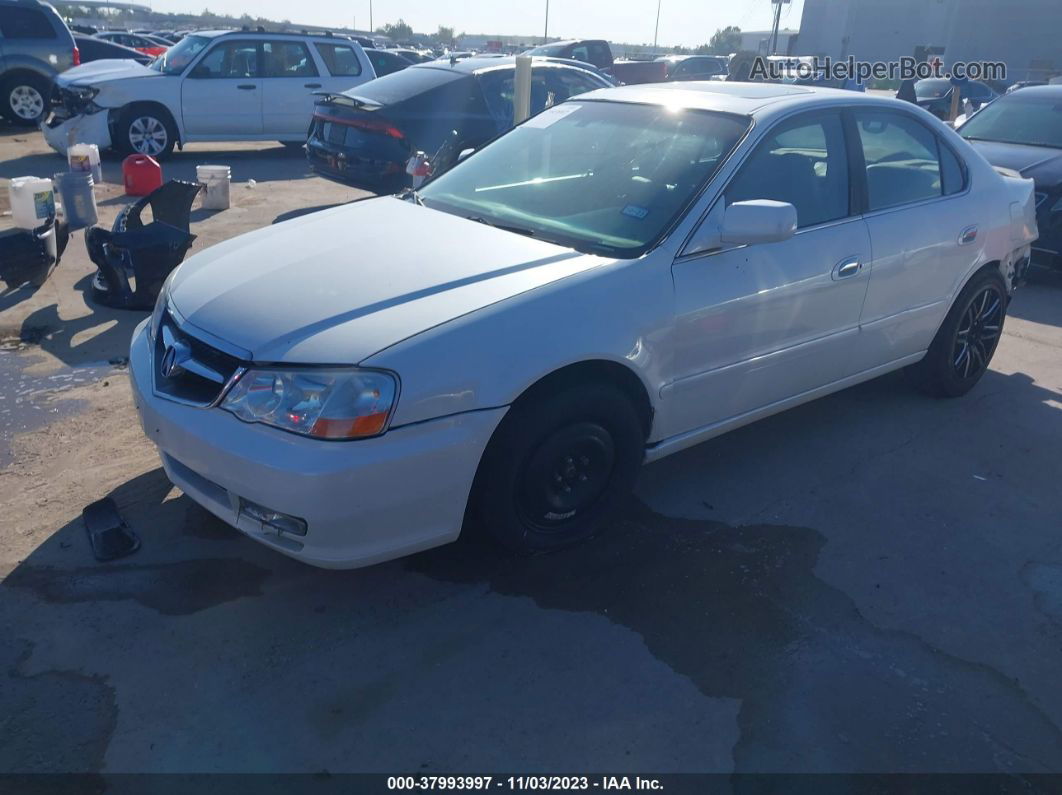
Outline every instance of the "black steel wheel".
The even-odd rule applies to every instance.
[[[633,487],[644,453],[645,429],[630,397],[612,385],[591,383],[533,392],[517,401],[495,431],[480,464],[470,500],[470,516],[487,533],[504,546],[522,553],[547,552],[581,541],[608,524]]]

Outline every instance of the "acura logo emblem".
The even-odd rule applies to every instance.
[[[181,342],[175,342],[165,348],[160,365],[160,371],[163,376],[167,378],[173,377],[180,374],[183,370],[183,363],[189,359],[190,351],[187,345]]]

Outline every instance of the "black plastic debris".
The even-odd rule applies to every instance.
[[[90,504],[83,509],[83,519],[94,555],[98,561],[105,562],[129,555],[138,550],[140,546],[140,539],[126,524],[120,515],[113,499],[108,497]]]
[[[0,232],[0,277],[9,289],[14,289],[28,282],[37,287],[41,286],[58,263],[69,241],[68,226],[63,222],[57,222],[53,216],[44,224],[32,230],[20,229],[11,229]],[[54,237],[54,256],[51,252],[51,237]]]
[[[172,180],[120,212],[109,232],[101,227],[86,229],[86,244],[90,258],[99,267],[92,284],[92,297],[102,305],[125,309],[152,309],[167,275],[181,263],[196,236],[190,233],[191,205],[202,187],[199,183]],[[152,221],[146,224],[141,220],[141,214],[150,206]]]

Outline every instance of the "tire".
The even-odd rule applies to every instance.
[[[1008,301],[1006,285],[997,270],[983,270],[974,276],[960,293],[933,340],[925,357],[921,362],[906,368],[906,374],[924,391],[937,397],[959,397],[970,391],[986,372],[1003,331]]]
[[[177,130],[168,113],[155,107],[140,105],[132,105],[123,109],[116,127],[114,145],[125,154],[145,154],[158,159],[167,158],[172,152],[177,140]]]
[[[640,418],[631,401],[619,389],[603,384],[575,385],[541,398],[542,392],[528,394],[514,405],[493,435],[481,462],[472,491],[471,514],[489,536],[509,549],[526,554],[557,550],[588,538],[612,518],[633,487],[644,453],[645,436]]]
[[[17,125],[31,127],[39,126],[48,113],[50,84],[47,79],[33,74],[21,73],[9,77],[0,82],[0,96],[2,100],[0,107],[4,116]]]

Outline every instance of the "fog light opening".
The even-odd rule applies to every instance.
[[[260,523],[263,531],[270,530],[278,534],[285,534],[301,536],[305,536],[307,532],[307,524],[305,520],[279,512],[245,499],[240,498],[240,514]]]

